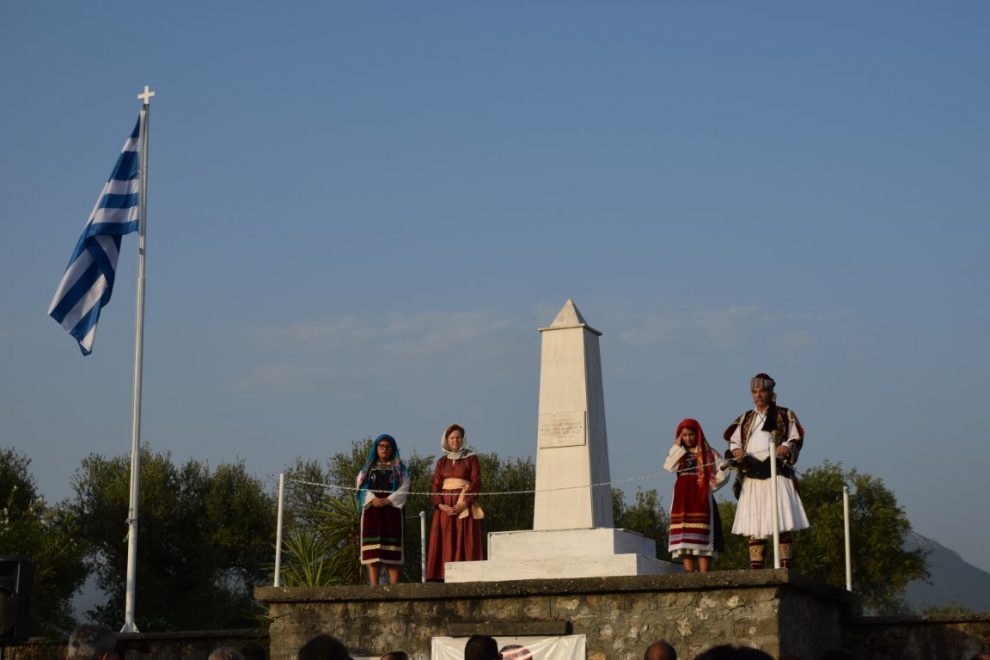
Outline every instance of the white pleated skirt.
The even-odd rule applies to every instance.
[[[733,524],[732,533],[747,536],[761,538],[769,537],[773,535],[772,517],[771,479],[764,480],[748,478],[744,481]],[[791,479],[779,476],[776,478],[779,502],[779,529],[781,533],[809,528],[809,524],[802,504]]]

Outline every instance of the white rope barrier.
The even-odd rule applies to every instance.
[[[567,486],[537,490],[535,489],[506,491],[488,491],[465,493],[469,495],[480,496],[533,494],[539,492],[548,492],[579,489],[594,488],[632,482],[655,479],[665,473],[660,472],[642,476],[613,481],[595,483],[587,485]],[[360,488],[335,484],[308,481],[299,479],[290,478],[286,481],[301,485],[317,487],[329,490],[336,490],[356,492]],[[424,495],[428,496],[448,494],[452,491],[440,492],[432,492],[410,491],[408,495]]]
[[[595,488],[657,479],[665,474],[665,472],[658,472],[641,476],[584,485],[566,486],[552,488],[503,491],[487,491],[466,493],[467,495],[480,496],[527,495],[542,492],[553,492],[580,489]],[[356,492],[360,490],[358,487],[311,481],[287,477],[286,481],[303,486],[319,487],[328,490],[334,490]],[[449,494],[449,492],[410,491],[408,495],[440,496]],[[697,471],[697,466],[677,471],[674,474],[691,473]],[[764,450],[748,455],[755,456],[768,454],[770,450]],[[717,463],[703,463],[702,467],[714,467]]]

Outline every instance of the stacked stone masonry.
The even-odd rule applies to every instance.
[[[343,639],[357,655],[377,656],[399,647],[418,659],[428,659],[431,636],[463,636],[475,632],[500,636],[523,634],[522,626],[535,622],[555,623],[572,633],[587,636],[588,658],[621,660],[641,657],[646,645],[657,638],[667,638],[685,658],[719,643],[747,644],[778,656],[816,657],[823,649],[842,645],[844,620],[856,604],[847,592],[814,583],[783,570],[755,572],[739,571],[692,574],[556,580],[531,580],[495,583],[436,584],[310,589],[258,589],[255,595],[269,606],[272,660],[291,660],[300,646],[314,634],[327,633]],[[801,630],[793,635],[784,625]]]

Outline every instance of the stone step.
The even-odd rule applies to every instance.
[[[494,582],[515,580],[629,576],[663,574],[681,572],[681,566],[638,554],[628,553],[596,557],[573,557],[521,559],[508,559],[466,562],[450,562],[445,565],[445,582],[450,583],[477,582]]]

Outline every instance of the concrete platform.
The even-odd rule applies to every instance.
[[[615,528],[581,529],[497,532],[489,535],[489,559],[485,561],[453,562],[445,564],[445,579],[447,583],[481,582],[557,578],[609,577],[666,574],[680,572],[679,565],[654,559],[654,541],[637,533]]]
[[[652,575],[680,572],[680,566],[638,554],[620,554],[607,557],[563,557],[556,559],[539,559],[521,560],[511,559],[448,563],[445,569],[445,579],[447,583],[484,582],[519,580]]]

